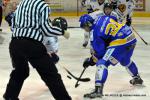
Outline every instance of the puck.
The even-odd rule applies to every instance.
[[[71,79],[73,79],[71,77],[67,75],[68,78]]]

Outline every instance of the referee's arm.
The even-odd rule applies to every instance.
[[[11,27],[12,28],[16,27],[15,26],[15,13],[14,11],[14,15],[12,19],[11,20],[11,24],[12,22]]]
[[[13,11],[14,15],[11,20],[11,31],[13,31],[15,27],[15,11],[14,13]]]
[[[41,28],[43,32],[46,36],[53,36],[64,35],[64,30],[61,29],[53,26],[52,25],[49,18],[49,9],[50,11],[49,7],[45,7],[41,14],[41,18],[42,16],[41,21]]]

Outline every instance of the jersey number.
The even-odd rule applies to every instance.
[[[110,23],[107,25],[106,29],[105,34],[108,35],[110,31],[110,35],[115,36],[116,36],[116,35],[120,29],[122,25],[121,24],[119,25],[118,26],[117,22],[113,21],[115,20],[110,19]]]

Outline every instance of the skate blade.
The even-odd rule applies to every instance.
[[[84,97],[86,100],[90,99],[94,100],[92,99],[102,99],[102,96],[90,97],[88,97],[84,96]]]
[[[83,97],[83,100],[104,100],[104,98],[100,97],[91,98]]]
[[[139,88],[143,88],[147,87],[143,84],[136,84],[131,86],[133,86],[134,87]]]

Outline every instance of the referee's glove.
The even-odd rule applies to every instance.
[[[64,31],[64,35],[63,36],[67,39],[71,38],[70,37],[70,33],[68,31]]]

